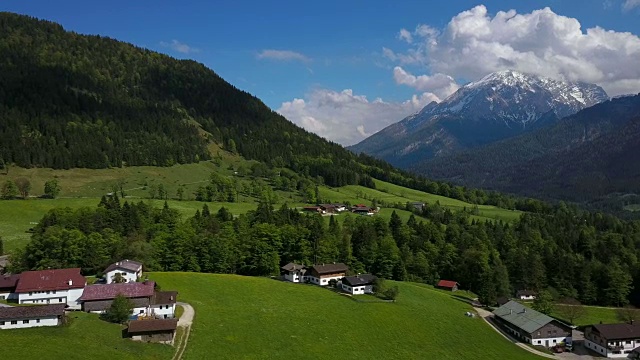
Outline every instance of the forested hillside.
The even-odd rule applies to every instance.
[[[206,205],[192,217],[181,220],[176,211],[166,206],[162,209],[155,209],[144,203],[121,203],[116,196],[102,199],[98,208],[56,209],[49,212],[37,225],[32,240],[25,248],[12,254],[13,270],[79,267],[87,274],[99,272],[109,263],[124,258],[142,260],[148,270],[229,273],[260,276],[278,274],[280,266],[292,261],[310,264],[317,263],[346,262],[355,273],[371,272],[383,278],[433,283],[442,278],[455,280],[479,295],[482,301],[492,303],[498,296],[509,295],[520,289],[548,290],[557,297],[574,297],[587,304],[623,305],[629,302],[640,303],[640,262],[640,223],[621,221],[612,216],[585,213],[561,204],[549,210],[549,214],[526,214],[514,223],[469,221],[469,213],[457,212],[446,216],[431,210],[422,214],[426,219],[412,216],[405,223],[394,213],[388,221],[380,217],[346,216],[341,224],[332,217],[329,223],[320,215],[304,215],[285,206],[275,210],[269,198],[262,198],[255,211],[235,217],[223,208],[213,215]]]
[[[562,120],[556,125],[544,128],[529,134],[451,156],[430,160],[416,166],[415,170],[430,177],[457,182],[464,185],[481,187],[543,198],[562,199],[580,202],[588,201],[617,192],[640,192],[640,164],[636,155],[640,146],[640,94],[611,100],[594,106]]]

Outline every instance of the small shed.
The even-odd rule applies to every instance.
[[[127,332],[131,340],[159,343],[170,343],[173,341],[177,327],[178,319],[150,319],[148,320],[133,320],[129,322]]]
[[[447,280],[441,280],[437,283],[436,287],[440,289],[451,291],[457,291],[459,286],[459,283],[455,281]]]

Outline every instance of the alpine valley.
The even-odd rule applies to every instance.
[[[465,85],[440,103],[432,102],[416,113],[384,129],[350,148],[354,151],[366,153],[385,160],[397,166],[407,168],[419,162],[473,148],[529,132],[557,122],[560,119],[608,99],[606,92],[600,87],[594,84],[565,82],[521,73],[514,71],[500,71],[488,75],[478,81]]]

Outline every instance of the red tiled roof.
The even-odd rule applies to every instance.
[[[20,274],[15,274],[13,275],[0,275],[0,289],[15,289],[15,288],[20,277]]]
[[[458,284],[456,281],[444,280],[440,280],[437,285],[437,287],[453,288],[454,287]]]
[[[80,268],[72,268],[70,269],[58,269],[34,271],[26,271],[21,274],[16,289],[16,293],[23,293],[33,291],[62,290],[67,290],[71,289],[84,288],[86,284],[86,280],[80,273]],[[71,285],[68,284],[71,280]]]
[[[117,283],[93,285],[87,286],[84,290],[82,295],[78,300],[85,301],[106,300],[113,299],[120,294],[128,298],[145,297],[150,297],[154,295],[154,286],[155,284],[152,280],[145,283],[139,283],[135,282],[129,283]]]

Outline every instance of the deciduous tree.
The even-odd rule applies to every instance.
[[[23,199],[27,199],[28,196],[31,189],[31,184],[29,180],[26,178],[22,177],[15,180],[15,183]]]
[[[61,190],[60,186],[57,179],[53,179],[46,182],[45,181],[44,189],[44,193],[46,197],[51,198],[56,198],[59,194]]]
[[[134,306],[133,302],[124,296],[119,293],[114,299],[110,307],[106,311],[103,316],[104,319],[110,322],[117,323],[121,324],[126,322],[132,314],[132,311]]]

